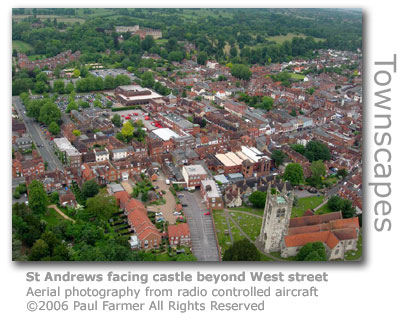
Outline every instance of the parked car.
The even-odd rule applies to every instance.
[[[210,214],[209,210],[208,212],[203,213],[203,215],[210,215]]]
[[[188,207],[188,205],[186,204],[182,204],[182,207]]]

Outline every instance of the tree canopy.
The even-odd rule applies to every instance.
[[[293,186],[301,184],[304,180],[304,176],[303,169],[301,165],[297,163],[291,163],[286,166],[284,174],[284,179],[290,182]]]
[[[224,253],[223,257],[223,261],[260,261],[261,257],[260,253],[254,244],[249,241],[249,240],[245,238],[234,242]]]
[[[46,192],[45,192],[43,184],[37,180],[33,180],[30,184],[28,188],[29,198],[28,196],[29,206],[30,208],[33,213],[39,215],[43,214],[46,212],[48,203],[48,198]]]
[[[250,195],[249,200],[253,205],[254,207],[259,208],[264,208],[266,200],[266,193],[261,191],[255,191]]]

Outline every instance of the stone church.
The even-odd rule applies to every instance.
[[[281,250],[281,244],[284,236],[287,235],[292,210],[293,200],[294,198],[293,191],[287,191],[286,184],[284,183],[283,189],[279,192],[273,195],[271,193],[271,183],[270,183],[267,191],[267,195],[262,224],[260,235],[258,240],[265,252],[276,252]]]

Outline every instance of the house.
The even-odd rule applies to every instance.
[[[175,247],[180,245],[181,246],[189,246],[191,245],[191,241],[189,225],[186,223],[179,223],[181,224],[173,225],[169,225],[168,228],[168,234],[169,242],[170,246]]]
[[[209,210],[216,209],[221,209],[224,207],[223,198],[220,189],[217,185],[213,179],[207,179],[201,181],[200,189],[202,197],[204,200]]]
[[[208,175],[206,171],[203,167],[202,165],[189,165],[187,166],[183,166],[182,170],[182,174],[189,190],[193,190],[197,187],[200,187],[201,183],[201,181],[207,179]]]
[[[160,246],[162,238],[160,233],[148,217],[147,210],[142,202],[130,197],[125,191],[121,191],[114,194],[115,198],[126,215],[131,229],[134,233],[133,237],[131,240],[130,244],[133,249],[147,250],[157,248]]]

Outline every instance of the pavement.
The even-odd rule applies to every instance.
[[[218,252],[216,236],[213,227],[212,218],[210,215],[206,216],[202,213],[209,211],[203,202],[199,191],[192,193],[186,191],[178,192],[184,196],[179,198],[181,202],[188,205],[187,207],[183,207],[183,211],[189,225],[191,236],[192,248],[193,254],[197,257],[198,261],[220,261]]]
[[[158,212],[162,212],[165,220],[169,222],[169,224],[175,224],[177,216],[173,215],[173,213],[175,210],[176,202],[175,198],[169,189],[170,185],[165,184],[166,179],[161,172],[157,180],[152,182],[153,187],[159,186],[159,189],[155,189],[156,191],[160,191],[164,190],[166,194],[162,197],[165,199],[166,203],[162,205],[153,205],[148,207],[148,210]]]
[[[63,165],[54,153],[53,147],[43,134],[39,125],[34,119],[27,117],[25,113],[24,114],[25,109],[24,105],[19,97],[13,97],[12,101],[20,117],[24,122],[31,137],[44,161],[48,163],[47,171],[51,171],[58,170],[63,171]],[[37,147],[40,145],[44,145],[44,147]]]

